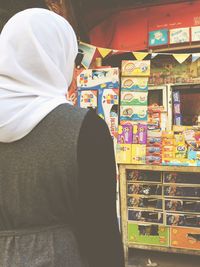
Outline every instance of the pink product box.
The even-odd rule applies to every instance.
[[[147,145],[150,146],[155,146],[153,147],[157,146],[160,147],[158,146],[162,146],[162,138],[160,137],[148,137],[147,140]]]
[[[149,156],[159,156],[160,157],[162,153],[162,148],[157,146],[147,146],[146,151],[146,155]]]
[[[160,165],[162,162],[162,157],[160,156],[156,156],[150,155],[152,156],[146,156],[146,164],[153,165]]]
[[[135,125],[133,125],[133,144],[146,144],[147,140],[147,126],[148,125],[139,123]]]
[[[118,132],[118,144],[132,144],[133,140],[133,126],[131,125],[119,125]]]

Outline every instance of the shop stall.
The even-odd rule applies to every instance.
[[[107,123],[114,141],[115,152],[119,170],[121,215],[121,225],[124,249],[127,258],[129,248],[137,248],[180,253],[200,255],[200,106],[199,59],[192,62],[193,54],[188,55],[181,63],[176,59],[176,54],[158,54],[152,59],[152,54],[146,53],[143,60],[137,60],[132,54],[132,59],[126,59],[126,54],[120,55],[120,62],[110,67],[101,67],[84,70],[78,75],[78,106],[93,108]]]

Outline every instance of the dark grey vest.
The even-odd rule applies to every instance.
[[[22,139],[16,142],[8,144],[0,143],[0,267],[83,267],[75,235],[75,211],[77,203],[78,192],[77,144],[81,126],[87,112],[88,111],[73,107],[67,104],[62,104],[54,110],[37,125],[32,132]]]

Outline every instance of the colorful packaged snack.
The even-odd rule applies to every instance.
[[[133,129],[132,125],[119,125],[118,130],[118,144],[132,144],[133,140]]]
[[[132,159],[132,152],[131,154],[132,149],[132,145],[130,144],[117,144],[116,147],[116,159],[117,163],[123,163],[127,164],[131,163]]]
[[[148,77],[122,77],[121,82],[121,88],[122,90],[135,91],[139,91],[143,92],[148,91]]]
[[[135,60],[123,60],[122,63],[122,76],[150,76],[150,60],[141,60],[143,61]]]
[[[125,90],[122,90],[121,93],[121,105],[131,105],[142,106],[147,105],[147,99],[148,93],[146,92],[133,92]]]
[[[146,145],[137,144],[133,144],[132,147],[132,163],[135,164],[145,164],[146,152]]]

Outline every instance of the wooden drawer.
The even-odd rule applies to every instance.
[[[163,175],[163,182],[165,183],[169,183],[186,184],[200,184],[200,174],[198,173],[188,173],[170,172],[164,172]]]
[[[172,197],[170,196],[179,197],[190,197],[199,198],[200,196],[200,187],[188,186],[168,185],[170,186],[164,186],[164,195],[167,196]]]
[[[176,211],[187,212],[200,213],[200,201],[193,200],[181,199],[167,199],[169,200],[165,200],[165,210],[170,211]]]
[[[130,210],[129,208],[128,213],[128,220],[130,221],[134,221],[145,222],[150,223],[163,224],[163,214],[162,212],[154,211],[135,210]]]
[[[200,229],[187,228],[177,227],[171,227],[170,232],[170,246],[172,247],[188,249],[196,250],[200,250]]]
[[[152,182],[161,183],[162,181],[161,173],[159,172],[152,171],[134,170],[126,170],[126,173],[127,181],[140,182]]]
[[[166,221],[167,225],[180,226],[185,227],[200,228],[200,215],[190,214],[185,214],[179,213],[181,214],[175,213],[171,214],[167,213],[166,216]]]
[[[137,196],[129,196],[127,199],[128,207],[138,208],[151,209],[157,209],[162,210],[163,206],[162,203],[162,199],[147,197],[142,197],[135,195]]]
[[[127,186],[127,190],[128,194],[133,194],[149,196],[151,195],[160,196],[162,195],[162,185],[145,184],[140,184],[134,183],[132,184],[128,184]]]
[[[169,246],[169,228],[163,226],[151,224],[146,224],[148,225],[142,224],[135,224],[129,223],[128,226],[128,241],[132,243],[142,244],[153,245],[165,246]]]

